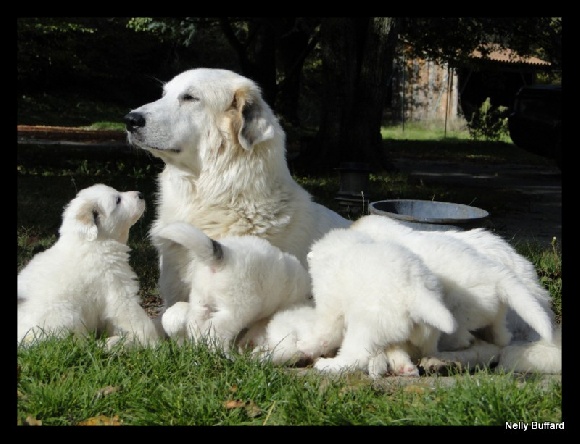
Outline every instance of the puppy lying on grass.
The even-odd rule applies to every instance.
[[[518,371],[535,371],[543,373],[559,373],[561,369],[561,346],[559,340],[560,330],[555,329],[553,312],[550,307],[550,295],[540,284],[534,266],[516,251],[503,239],[484,230],[478,229],[464,232],[450,231],[426,231],[416,230],[390,218],[376,215],[367,215],[352,223],[351,229],[369,235],[378,241],[396,241],[407,246],[422,258],[430,269],[440,278],[444,288],[444,301],[458,322],[458,329],[452,334],[443,334],[439,340],[437,358],[446,359],[445,352],[449,352],[449,359],[461,361],[462,352],[466,356],[465,360],[473,361],[474,351],[483,365],[492,360],[499,361],[499,366]],[[482,344],[471,332],[476,333],[488,343]],[[494,349],[490,344],[503,349]]]
[[[452,335],[442,335],[439,345],[440,350],[456,350],[468,347],[473,343],[474,338],[471,332],[485,328],[489,329],[489,340],[499,346],[505,346],[510,343],[512,335],[506,324],[506,315],[509,307],[515,311],[544,339],[551,340],[552,334],[552,320],[544,304],[539,302],[537,297],[519,277],[508,267],[473,248],[469,243],[440,231],[422,231],[416,230],[390,218],[376,215],[367,215],[354,222],[350,229],[369,235],[379,242],[394,241],[405,245],[422,258],[431,271],[439,277],[443,285],[445,303],[454,315],[458,323],[458,328]]]
[[[395,242],[377,242],[366,234],[350,229],[334,229],[314,243],[308,256],[315,304],[315,319],[310,333],[297,340],[296,346],[302,353],[313,358],[330,353],[333,349],[339,348],[335,357],[317,359],[313,367],[322,371],[334,373],[345,371],[362,370],[375,377],[388,370],[399,375],[418,375],[418,369],[412,362],[404,346],[408,343],[417,348],[422,356],[436,352],[439,337],[442,332],[449,334],[454,332],[457,325],[450,311],[443,303],[442,285],[437,277],[424,263],[421,258],[403,245]],[[388,366],[383,365],[378,361],[385,361]]]
[[[137,191],[120,192],[103,184],[96,184],[80,191],[65,208],[57,242],[50,248],[36,255],[18,274],[17,287],[17,339],[18,343],[29,343],[48,334],[61,335],[73,333],[82,336],[94,333],[107,335],[109,348],[121,339],[125,339],[128,343],[153,344],[159,337],[154,323],[140,305],[138,280],[129,263],[129,248],[127,244],[130,229],[143,215],[146,205],[141,193]]]

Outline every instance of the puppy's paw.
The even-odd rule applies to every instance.
[[[450,361],[444,360],[434,357],[422,357],[418,365],[419,374],[433,375],[436,374],[442,376],[450,376],[448,375],[459,373],[463,371],[461,363],[457,361]]]
[[[369,359],[368,371],[369,377],[373,379],[377,379],[388,373],[389,366],[387,358],[385,353],[380,353],[374,356]]]
[[[319,371],[327,373],[337,374],[343,372],[351,372],[357,370],[358,366],[339,357],[334,358],[319,358],[314,364],[313,368]]]
[[[392,346],[385,351],[386,359],[388,363],[389,372],[393,375],[398,376],[419,376],[419,369],[412,361],[409,355],[405,349],[396,346]]]
[[[418,367],[413,365],[400,365],[391,369],[391,372],[396,376],[419,376],[420,372]]]
[[[322,372],[333,373],[337,373],[341,371],[342,367],[337,363],[335,358],[319,358],[314,364],[313,368],[317,370]]]
[[[105,349],[110,352],[114,350],[115,349],[123,347],[125,342],[123,336],[119,335],[115,335],[117,336],[111,336],[106,339],[105,344]]]

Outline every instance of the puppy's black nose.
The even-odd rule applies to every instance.
[[[130,132],[132,132],[139,128],[145,127],[146,122],[145,118],[143,114],[138,112],[131,112],[124,116],[124,120],[126,124],[126,129]]]
[[[138,199],[142,200],[143,198],[144,200],[143,194],[140,192],[138,192],[137,195]]]

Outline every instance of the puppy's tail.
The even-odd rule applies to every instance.
[[[521,341],[515,342],[503,348],[500,354],[498,367],[507,371],[522,372],[533,372],[545,374],[561,374],[562,366],[561,325],[559,325],[553,333],[552,341],[542,340],[531,342],[525,342]]]
[[[192,225],[185,222],[175,222],[154,230],[151,235],[158,240],[168,240],[184,247],[192,253],[197,258],[202,262],[209,265],[218,263],[224,259],[224,252],[221,244],[209,237],[199,229]]]
[[[457,323],[453,315],[443,303],[441,294],[439,290],[439,286],[432,288],[425,286],[421,286],[418,291],[414,299],[413,304],[410,308],[410,315],[412,320],[416,322],[420,322],[428,324],[445,333],[450,334],[454,332],[457,327]]]
[[[553,324],[550,314],[542,304],[515,275],[509,274],[503,278],[499,285],[498,291],[500,299],[509,306],[531,327],[539,334],[541,338],[549,342],[552,341]]]

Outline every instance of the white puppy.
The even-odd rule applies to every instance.
[[[144,345],[154,342],[159,338],[154,324],[140,304],[138,279],[129,263],[129,248],[127,244],[130,229],[145,212],[145,201],[139,191],[120,192],[104,184],[97,184],[80,191],[77,195],[64,209],[59,239],[52,247],[36,255],[18,274],[18,342],[29,342],[46,334],[61,334],[74,333],[82,336],[94,332],[107,334],[111,346],[123,336],[130,342],[138,341]]]
[[[551,296],[547,289],[541,284],[534,264],[515,250],[508,242],[498,235],[481,228],[459,231],[452,230],[443,232],[448,236],[459,239],[467,243],[483,255],[511,269],[543,307],[553,323],[555,318],[551,305]],[[526,323],[517,312],[510,308],[507,315],[508,323],[512,332],[513,340],[537,340],[541,337]]]
[[[228,70],[200,68],[183,72],[165,84],[162,98],[135,109],[125,116],[129,143],[146,150],[166,163],[159,177],[159,194],[157,214],[152,230],[157,230],[173,222],[182,221],[196,226],[212,238],[218,240],[227,236],[251,235],[263,238],[284,251],[293,254],[306,266],[306,255],[312,242],[334,227],[346,227],[351,223],[336,213],[312,201],[311,196],[294,181],[287,166],[286,159],[285,134],[273,112],[263,99],[258,86],[251,80]],[[187,301],[190,293],[190,279],[185,275],[189,258],[184,250],[161,244],[157,246],[160,257],[160,293],[166,308],[179,301]]]
[[[560,325],[555,328],[553,339],[550,341],[540,339],[532,342],[522,341],[515,341],[502,349],[500,353],[498,367],[507,371],[526,372],[535,372],[547,374],[561,374],[562,370],[562,326]]]
[[[297,341],[312,334],[312,328],[314,324],[316,313],[312,303],[303,303],[280,310],[270,318],[266,318],[253,324],[242,336],[238,344],[241,350],[251,349],[254,355],[262,359],[269,359],[274,363],[292,365],[302,361],[310,361],[312,357],[308,356],[297,347]]]
[[[298,349],[307,355],[314,357],[330,352],[333,348],[340,347],[336,356],[332,358],[319,358],[315,363],[315,368],[323,371],[336,372],[360,369],[374,374],[372,360],[387,348],[407,341],[420,348],[422,353],[435,352],[440,332],[452,333],[457,325],[452,315],[442,302],[442,288],[438,278],[428,269],[419,257],[401,244],[393,242],[376,242],[367,235],[348,229],[335,229],[313,244],[308,257],[315,303],[316,318],[311,334],[296,342]],[[402,364],[411,364],[407,355]],[[402,354],[405,350],[398,348],[397,353]]]
[[[555,325],[555,315],[552,309],[552,303],[551,295],[540,282],[536,269],[532,262],[520,254],[506,241],[501,237],[484,229],[480,228],[464,231],[449,231],[444,233],[468,243],[479,252],[511,269],[526,286],[531,294],[536,298],[550,318],[554,331],[553,341],[542,339],[538,333],[530,327],[516,311],[510,308],[506,316],[508,326],[512,334],[512,342],[500,352],[498,367],[521,372],[561,373],[562,358],[561,335],[561,325]],[[490,337],[487,330],[477,333],[484,338]]]
[[[475,341],[471,331],[489,327],[491,340],[495,344],[501,346],[509,345],[511,334],[506,325],[506,313],[509,306],[513,309],[544,339],[550,341],[552,334],[552,324],[550,315],[534,293],[517,277],[511,269],[481,253],[464,241],[439,231],[423,231],[415,230],[388,217],[376,215],[367,215],[352,223],[351,229],[371,236],[378,241],[397,241],[403,243],[422,258],[427,266],[440,278],[444,288],[444,301],[459,323],[457,331],[449,335],[442,335],[439,345],[440,350],[451,351],[468,347]]]
[[[266,240],[255,236],[227,236],[217,242],[192,225],[182,222],[176,222],[156,229],[151,233],[158,245],[168,244],[166,247],[183,248],[188,261],[183,274],[190,285],[189,303],[174,304],[163,314],[162,323],[168,335],[180,340],[186,338],[194,340],[205,338],[211,346],[221,346],[227,351],[241,331],[255,322],[272,315],[279,310],[295,303],[305,302],[311,297],[310,280],[308,273],[295,256],[281,251]]]

